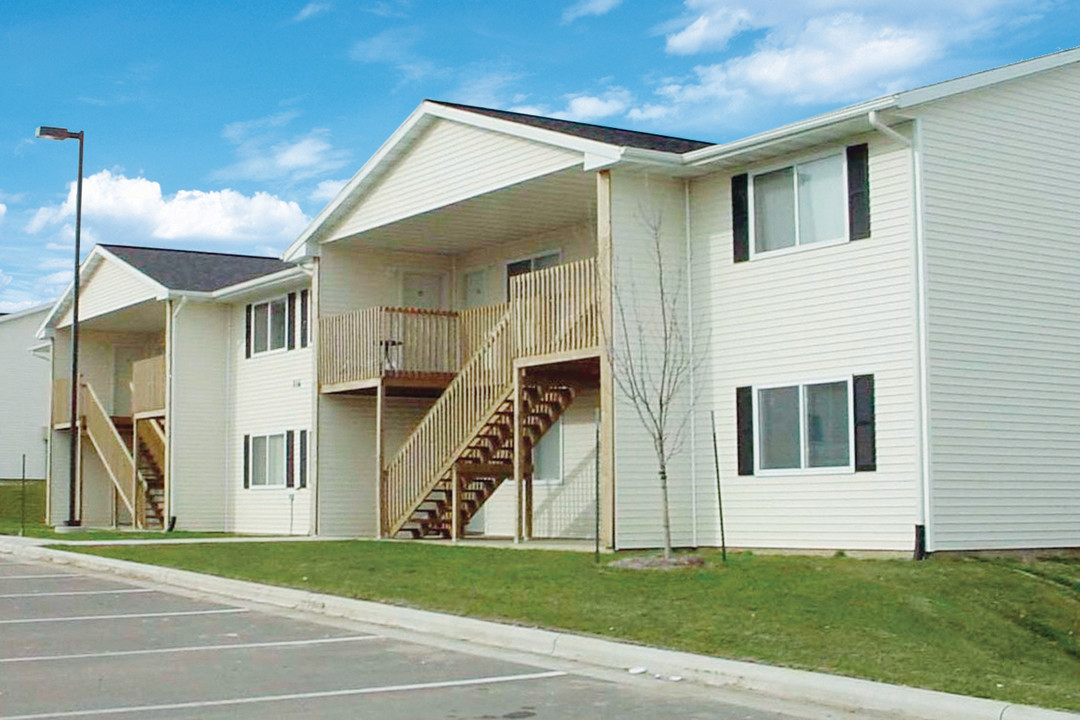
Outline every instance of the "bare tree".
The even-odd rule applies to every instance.
[[[639,218],[649,237],[654,265],[643,285],[641,276],[635,275],[625,283],[613,282],[614,315],[612,332],[606,333],[613,376],[617,388],[630,402],[651,439],[657,462],[660,488],[665,560],[670,561],[672,549],[668,483],[669,460],[682,449],[691,412],[688,405],[679,400],[696,366],[682,316],[685,272],[677,263],[674,269],[666,262],[662,244],[663,214],[639,209]]]

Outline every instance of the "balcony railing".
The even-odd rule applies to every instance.
[[[433,378],[448,382],[486,342],[495,325],[510,312],[508,332],[515,358],[546,357],[593,351],[599,347],[597,261],[586,259],[512,278],[510,302],[458,311],[442,311],[388,307],[376,307],[323,317],[320,321],[319,380],[324,390],[337,391],[361,387],[381,378]]]
[[[163,354],[135,362],[132,368],[132,411],[136,414],[163,413],[165,409],[165,358]]]

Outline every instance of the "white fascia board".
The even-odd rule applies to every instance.
[[[36,334],[38,338],[44,337],[47,330],[56,322],[66,309],[69,304],[74,285],[73,280],[68,283],[65,289],[56,300],[51,310],[40,325]],[[79,273],[80,281],[102,260],[103,256],[100,246],[95,246],[79,266]]]
[[[373,180],[372,176],[387,156],[391,155],[395,148],[407,138],[425,117],[425,102],[420,105],[395,131],[380,147],[327,205],[316,216],[282,255],[283,261],[295,261],[307,256],[301,251],[308,242],[315,239],[350,199],[357,195],[359,190]]]
[[[1080,46],[972,74],[930,85],[902,92],[897,95],[897,109],[903,109],[939,100],[962,93],[980,89],[1040,72],[1064,66],[1073,63],[1080,62]]]
[[[771,146],[790,141],[798,136],[865,116],[872,110],[881,111],[896,107],[896,95],[889,95],[847,107],[784,126],[729,143],[711,146],[690,152],[683,156],[686,165],[697,167],[706,167],[713,163],[737,159],[740,155],[758,152]]]
[[[618,163],[631,149],[590,140],[443,105],[425,99],[370,158],[337,195],[309,224],[281,257],[286,261],[296,261],[306,257],[304,246],[312,240],[318,241],[324,230],[341,212],[352,206],[362,191],[381,176],[386,160],[395,155],[399,147],[411,140],[413,135],[429,125],[432,119],[443,119],[458,122],[482,129],[554,146],[581,153],[584,170],[600,169]],[[667,163],[681,163],[678,155],[656,152],[651,155],[663,156]]]
[[[50,302],[30,307],[19,311],[0,316],[0,324],[11,321],[23,318],[46,311],[52,307],[54,303]]]
[[[271,291],[301,284],[306,285],[310,283],[310,276],[306,270],[298,265],[288,269],[223,288],[210,293],[209,299],[214,301],[231,302],[256,294],[265,294]]]

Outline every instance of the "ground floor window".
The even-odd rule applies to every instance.
[[[876,470],[876,443],[873,375],[863,375],[826,381],[753,386],[736,389],[740,475],[834,470]]]
[[[307,486],[309,449],[308,444],[309,432],[305,429],[261,435],[244,435],[244,488],[303,487]]]

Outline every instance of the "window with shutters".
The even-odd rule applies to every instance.
[[[243,479],[245,488],[307,488],[309,455],[309,431],[304,429],[267,434],[253,435],[245,435],[243,439],[244,465],[244,474]]]
[[[286,350],[309,347],[311,333],[310,294],[306,289],[298,293],[290,293],[285,296],[262,302],[250,304],[246,308],[246,357]]]
[[[862,144],[826,154],[809,157],[794,163],[762,169],[753,173],[734,176],[731,181],[734,252],[736,263],[755,257],[790,252],[813,247],[832,245],[869,237],[869,198],[868,145]]]
[[[876,470],[874,375],[861,375],[848,378],[736,388],[739,475],[761,474],[826,473]]]

